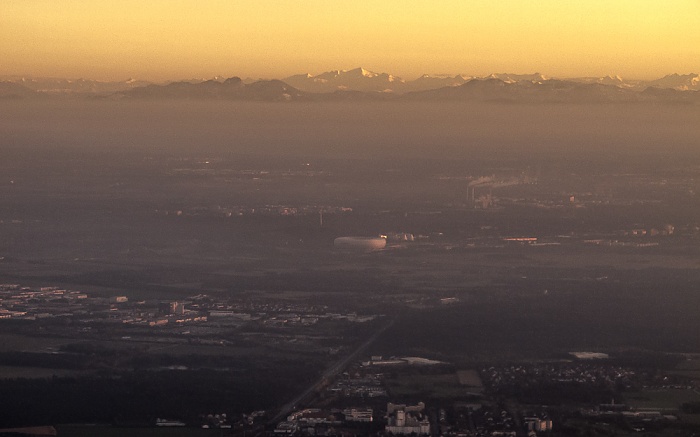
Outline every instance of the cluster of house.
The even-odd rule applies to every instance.
[[[229,218],[235,217],[261,215],[268,216],[298,216],[319,215],[319,220],[322,221],[322,214],[339,214],[352,212],[353,208],[340,206],[326,205],[302,205],[298,206],[282,205],[259,205],[255,206],[243,205],[234,205],[230,206],[203,206],[191,207],[186,209],[164,210],[156,210],[156,214],[161,214],[169,216],[216,216]]]
[[[485,368],[481,370],[481,376],[490,390],[495,393],[515,387],[529,385],[540,382],[561,382],[594,385],[602,384],[612,386],[620,384],[629,386],[638,379],[634,370],[618,366],[583,362],[572,362],[570,363],[544,363],[513,365]]]
[[[215,299],[205,295],[192,296],[182,301],[132,301],[126,296],[99,297],[91,296],[84,292],[68,290],[53,286],[36,288],[27,287],[16,284],[0,284],[0,319],[16,319],[31,320],[62,317],[78,319],[85,323],[105,323],[155,327],[169,325],[178,325],[210,321],[217,324],[257,322],[267,326],[313,326],[321,320],[343,321],[357,323],[364,323],[375,319],[377,315],[359,315],[355,312],[343,313],[330,312],[328,306],[271,303],[263,302],[234,302]]]
[[[387,392],[383,384],[383,374],[379,373],[373,373],[361,374],[357,372],[353,374],[346,373],[327,389],[330,392],[344,396],[366,397],[370,398],[387,397]]]
[[[344,427],[373,423],[375,419],[375,413],[372,407],[366,406],[362,407],[350,407],[343,409],[325,410],[312,408],[296,411],[289,415],[286,420],[278,424],[274,432],[278,435],[300,434],[305,435],[337,435],[338,430]],[[421,402],[415,405],[397,404],[388,403],[386,413],[383,417],[386,423],[384,427],[385,432],[397,435],[429,435],[431,426],[430,422],[425,412],[425,404]]]
[[[325,410],[312,408],[296,411],[289,415],[285,421],[279,423],[273,432],[276,434],[294,434],[301,433],[307,435],[336,435],[337,428],[344,426],[348,422],[373,422],[373,410],[370,408],[347,408],[344,410]]]
[[[30,320],[52,317],[71,316],[74,311],[87,311],[91,304],[98,303],[89,299],[87,294],[77,291],[64,290],[57,287],[43,287],[36,289],[28,287],[23,287],[18,284],[0,284],[0,319],[8,319],[12,318]]]

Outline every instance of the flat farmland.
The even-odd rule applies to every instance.
[[[636,392],[625,393],[626,403],[634,408],[648,408],[666,410],[678,410],[683,403],[700,402],[700,393],[690,389],[659,389],[653,390],[649,389]]]
[[[466,370],[461,370],[457,371],[457,376],[460,385],[468,387],[471,392],[481,393],[484,387],[481,379],[477,371],[473,369]]]

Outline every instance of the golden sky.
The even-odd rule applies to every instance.
[[[316,74],[333,69],[349,69],[361,66],[374,72],[389,72],[410,80],[424,73],[485,75],[496,72],[523,73],[539,72],[554,77],[619,75],[629,78],[655,78],[671,73],[700,73],[700,0],[338,0],[0,0],[0,74],[11,74],[116,80],[130,78],[158,80],[228,76],[278,78],[305,72]]]

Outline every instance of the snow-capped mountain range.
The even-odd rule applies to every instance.
[[[617,76],[565,78],[551,78],[540,73],[528,74],[496,73],[483,77],[479,77],[463,75],[424,75],[414,80],[407,81],[397,76],[386,73],[375,73],[363,68],[358,68],[351,70],[336,70],[314,75],[310,74],[294,75],[281,80],[303,91],[320,93],[341,90],[348,90],[370,92],[392,92],[398,94],[435,89],[447,86],[459,86],[473,79],[497,79],[507,83],[529,82],[538,83],[555,80],[590,84],[594,83],[641,91],[649,87],[679,90],[683,91],[692,90],[696,91],[700,90],[700,75],[696,74],[679,75],[673,74],[651,81],[627,80]]]
[[[401,78],[385,73],[375,73],[360,67],[352,70],[336,70],[325,72],[316,76],[309,74],[296,75],[281,79],[290,85],[303,91],[319,93],[324,93],[333,92],[339,90],[346,90],[370,92],[396,92],[403,91],[406,84]]]
[[[696,91],[700,90],[700,74],[686,74],[688,75],[671,74],[659,79],[645,83],[648,86],[664,89],[668,88],[672,89],[685,91],[686,90],[692,90]]]
[[[645,81],[626,80],[618,76],[566,78],[552,78],[539,73],[527,74],[495,73],[485,77],[475,77],[463,75],[424,75],[414,80],[405,80],[389,73],[377,73],[360,67],[349,70],[332,70],[315,75],[305,74],[290,76],[281,80],[260,80],[233,78],[194,79],[163,84],[155,84],[131,79],[117,82],[105,82],[82,79],[75,80],[10,76],[0,76],[0,98],[81,97],[144,99],[207,99],[285,101],[296,100],[317,101],[321,100],[456,99],[522,101],[644,101],[648,100],[695,101],[700,100],[700,74],[671,74],[655,80]]]
[[[133,79],[129,79],[122,81],[99,81],[87,79],[70,79],[47,77],[17,76],[0,76],[0,82],[10,82],[24,87],[35,92],[51,94],[104,94],[117,92],[144,86],[150,82]]]

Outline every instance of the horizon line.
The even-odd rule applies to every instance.
[[[677,75],[677,76],[698,75],[694,72],[684,73],[672,72],[650,79],[642,79],[622,76],[618,74],[592,75],[575,75],[571,76],[551,75],[537,71],[531,73],[511,72],[494,72],[484,75],[474,75],[462,73],[425,73],[411,79],[384,71],[380,72],[362,67],[357,67],[349,69],[330,69],[316,74],[308,73],[296,73],[282,77],[258,77],[239,75],[213,75],[206,77],[198,77],[194,76],[185,78],[156,80],[139,78],[133,76],[118,80],[104,79],[98,79],[86,76],[73,76],[22,74],[0,73],[1,78],[14,78],[51,79],[75,81],[83,80],[108,83],[112,82],[117,83],[132,81],[149,82],[155,84],[182,82],[197,80],[205,81],[210,80],[223,80],[236,77],[246,81],[250,80],[259,81],[282,80],[295,76],[308,75],[314,77],[331,72],[348,72],[356,70],[362,70],[379,75],[388,75],[406,82],[414,81],[423,77],[455,77],[460,76],[471,79],[484,79],[494,75],[516,75],[520,76],[533,75],[543,75],[547,80],[586,79],[603,78],[608,77],[631,81],[637,81],[641,82],[657,80],[665,77]]]

